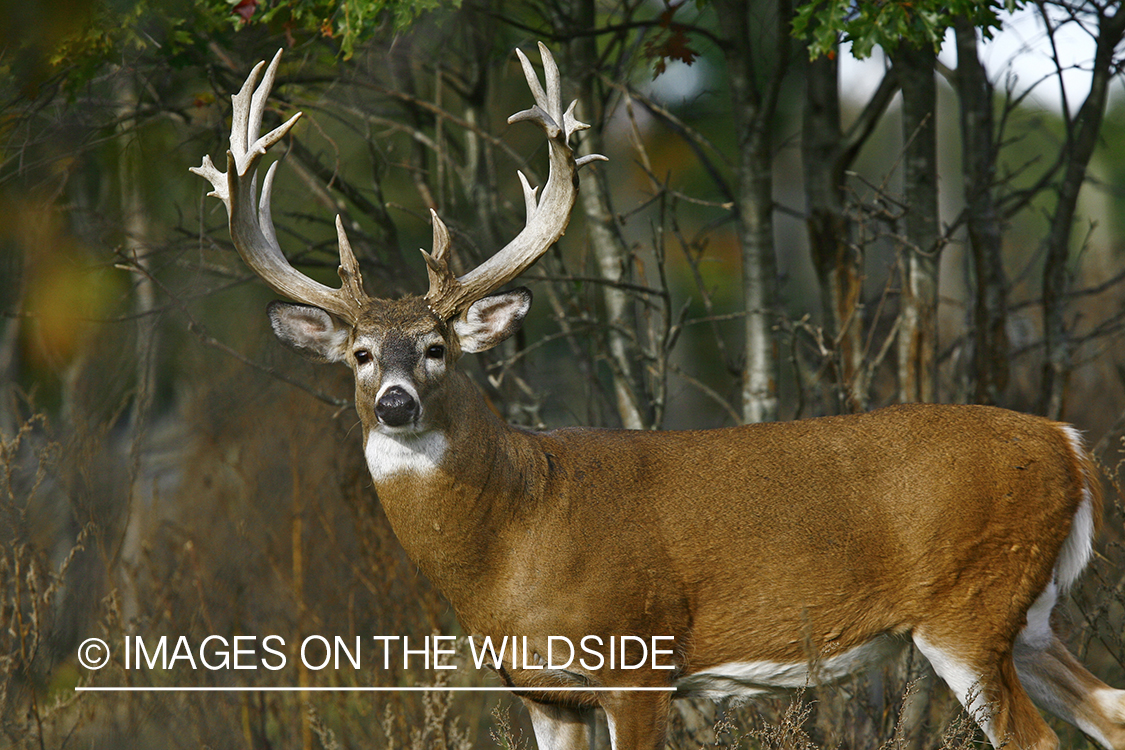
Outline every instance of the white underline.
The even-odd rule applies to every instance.
[[[672,692],[677,691],[675,687],[497,687],[441,686],[378,687],[347,686],[337,687],[314,686],[310,687],[276,686],[248,687],[171,686],[149,687],[78,686],[74,688],[76,692],[437,692],[618,692],[655,691]]]

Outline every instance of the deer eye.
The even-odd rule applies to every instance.
[[[354,358],[358,364],[364,364],[370,362],[372,358],[371,352],[365,349],[359,349],[354,352]]]
[[[439,344],[436,344],[429,347],[426,351],[425,356],[430,359],[444,359],[445,347]]]

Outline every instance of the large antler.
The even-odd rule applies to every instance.
[[[432,253],[422,252],[427,264],[430,284],[426,299],[431,308],[445,320],[461,313],[470,305],[518,276],[538,259],[564,233],[577,195],[579,167],[593,160],[607,160],[599,154],[585,156],[576,160],[568,142],[570,134],[590,127],[573,116],[574,101],[564,112],[558,68],[548,48],[539,43],[545,78],[546,92],[542,87],[531,64],[521,50],[516,50],[536,105],[509,117],[508,122],[531,121],[542,127],[548,137],[549,155],[549,175],[541,197],[537,200],[538,188],[531,188],[522,172],[518,172],[524,195],[527,215],[524,229],[507,245],[479,266],[458,278],[451,273],[448,262],[450,243],[448,231],[435,212],[431,211],[434,237]]]
[[[189,170],[209,180],[214,189],[210,194],[222,200],[228,211],[230,231],[236,248],[246,264],[275,291],[291,299],[321,308],[353,324],[357,322],[358,311],[369,297],[364,292],[359,268],[338,215],[336,222],[339,243],[341,288],[333,289],[306,276],[292,267],[281,252],[272,220],[270,205],[272,187],[277,161],[270,166],[263,183],[260,201],[255,212],[257,164],[269,147],[282,139],[300,117],[300,112],[277,128],[260,137],[261,122],[267,98],[272,87],[281,53],[280,49],[267,68],[261,85],[254,89],[265,62],[258,63],[251,72],[239,93],[232,97],[233,109],[230,148],[227,152],[227,172],[221,172],[213,164],[209,156],[205,156],[201,166]]]

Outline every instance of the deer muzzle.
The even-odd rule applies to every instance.
[[[420,414],[420,406],[417,400],[403,387],[395,385],[387,388],[379,398],[375,407],[375,413],[381,423],[391,427],[402,427],[416,420]]]

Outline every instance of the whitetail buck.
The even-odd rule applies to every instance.
[[[499,675],[510,686],[524,688],[540,749],[587,748],[595,707],[604,708],[616,750],[663,748],[670,692],[595,691],[588,688],[667,687],[682,695],[743,695],[837,678],[877,663],[912,641],[968,709],[995,747],[1057,748],[1057,738],[1031,703],[1031,698],[1108,748],[1125,749],[1125,692],[1108,687],[1080,665],[1054,633],[1050,619],[1057,599],[1077,578],[1089,559],[1101,511],[1101,487],[1079,434],[1069,426],[991,407],[902,405],[865,414],[702,431],[670,432],[576,429],[539,433],[508,427],[455,365],[462,354],[495,346],[518,329],[532,299],[525,288],[497,294],[563,234],[575,198],[582,161],[574,158],[567,139],[583,126],[562,105],[558,68],[541,44],[546,91],[525,56],[519,54],[536,106],[509,119],[536,122],[548,135],[550,172],[541,196],[523,181],[528,221],[516,238],[479,267],[458,278],[448,270],[449,234],[435,214],[428,294],[387,301],[368,297],[339,219],[340,290],[323,285],[293,269],[281,253],[270,215],[271,167],[255,210],[255,174],[260,157],[290,129],[297,116],[259,139],[261,118],[279,59],[275,57],[255,91],[261,63],[236,96],[226,174],[205,158],[198,172],[227,206],[234,243],[245,262],[276,292],[303,304],[272,303],[268,314],[280,340],[315,360],[345,363],[353,370],[366,459],[384,510],[406,551],[453,605],[466,633],[527,636],[536,654],[547,654],[547,637],[674,636],[671,669],[545,668],[503,668]]]

